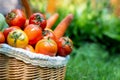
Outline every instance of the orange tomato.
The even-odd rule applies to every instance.
[[[35,52],[34,48],[30,45],[28,45],[23,49],[33,52]]]
[[[52,56],[55,56],[57,52],[57,45],[55,41],[49,38],[45,38],[43,39],[38,41],[35,47],[35,52],[41,54]]]
[[[0,43],[4,43],[5,42],[5,38],[3,32],[0,32]]]
[[[35,45],[42,37],[42,29],[37,25],[31,24],[27,26],[24,30],[24,31],[27,35],[29,39],[29,44],[31,45]]]

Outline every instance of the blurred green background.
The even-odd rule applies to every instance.
[[[30,0],[31,7],[34,13],[35,12],[41,12],[47,15],[45,16],[48,18],[53,14],[57,12],[58,14],[59,12],[59,17],[57,21],[52,28],[53,29],[56,27],[65,16],[71,13],[74,15],[74,19],[73,20],[69,26],[66,32],[65,36],[66,36],[70,37],[73,41],[74,45],[74,48],[70,56],[70,59],[67,65],[67,68],[65,80],[120,80],[120,32],[120,5],[120,0]]]

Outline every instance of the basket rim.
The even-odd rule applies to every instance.
[[[22,61],[26,63],[30,63],[30,64],[42,67],[47,67],[51,68],[54,67],[54,68],[66,66],[67,63],[70,57],[69,55],[66,57],[56,56],[52,57],[47,55],[39,54],[34,53],[23,49],[21,48],[16,48],[4,43],[2,44],[0,44],[0,54],[3,54],[9,57],[12,57]]]

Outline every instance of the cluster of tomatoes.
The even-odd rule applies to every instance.
[[[62,37],[58,39],[56,37],[53,30],[51,29],[46,28],[47,24],[47,21],[45,15],[41,13],[33,13],[30,17],[29,19],[26,19],[24,12],[19,9],[15,9],[6,15],[6,21],[9,26],[8,28],[5,28],[3,32],[0,32],[0,43],[5,43],[9,44],[9,45],[14,47],[21,48],[28,50],[35,53],[47,55],[51,56],[55,56],[57,55],[62,56],[66,56],[71,53],[73,45],[73,44],[70,38],[66,37]]]

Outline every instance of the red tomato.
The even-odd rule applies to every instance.
[[[33,52],[35,52],[34,48],[30,45],[28,45],[23,49]]]
[[[11,12],[6,15],[6,21],[9,25],[10,26],[16,26],[23,27],[25,23],[26,19],[25,15],[22,10],[18,9],[13,9]]]
[[[46,39],[39,40],[36,45],[35,48],[35,52],[41,54],[52,56],[55,56],[57,52],[57,45],[55,41],[49,38],[44,38]]]
[[[4,43],[5,42],[5,38],[3,32],[0,32],[0,43]]]
[[[27,35],[29,40],[29,44],[33,45],[37,43],[42,37],[42,29],[37,25],[31,24],[27,26],[24,30],[24,31]]]
[[[55,41],[56,41],[56,37],[54,33],[51,29],[45,28],[45,30],[43,32],[43,38],[48,38],[48,37],[54,40]]]
[[[29,19],[29,24],[34,24],[39,25],[42,29],[43,31],[45,27],[46,27],[47,23],[47,21],[45,17],[42,13],[35,13],[31,15]]]
[[[16,26],[10,26],[12,27],[5,28],[3,32],[3,33],[5,37],[6,39],[7,37],[7,36],[9,33],[10,32],[17,29],[20,29],[20,27]]]
[[[58,46],[58,50],[57,54],[60,56],[64,56],[64,57],[68,55],[72,52],[73,44],[72,40],[70,38],[66,37],[62,37],[58,40],[57,44]]]

